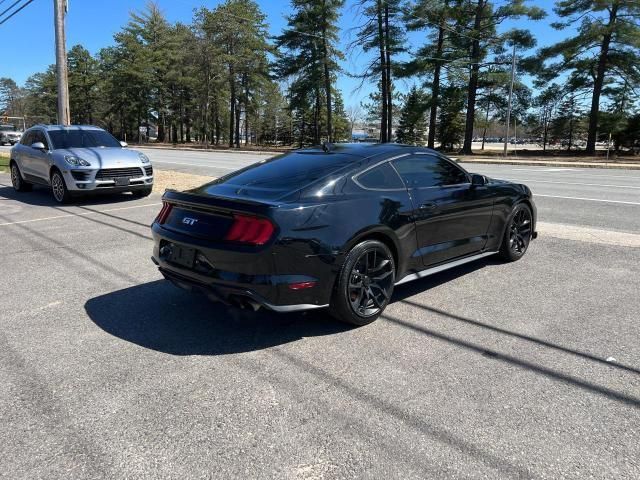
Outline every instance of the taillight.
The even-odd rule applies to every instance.
[[[302,282],[292,283],[288,285],[289,289],[294,290],[301,290],[314,287],[315,286],[317,282],[313,281],[304,281],[306,282]]]
[[[233,215],[234,222],[224,238],[229,241],[254,245],[262,245],[268,242],[272,236],[275,229],[273,225],[269,220],[251,216],[239,215]]]
[[[162,208],[153,223],[164,224],[170,212],[171,212],[172,206],[171,204],[163,200],[163,204]]]

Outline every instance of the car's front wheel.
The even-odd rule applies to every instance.
[[[367,240],[358,244],[349,252],[339,275],[330,306],[330,313],[339,320],[359,326],[369,324],[379,317],[389,303],[395,283],[395,263],[392,253],[384,243],[376,240]]]
[[[51,177],[51,183],[52,191],[54,198],[57,202],[62,204],[69,203],[71,199],[71,195],[67,188],[64,178],[61,173],[57,169],[52,172]]]
[[[528,205],[521,203],[514,207],[508,221],[500,250],[501,256],[508,261],[515,261],[520,259],[526,253],[532,237],[533,231],[533,217],[532,212]]]
[[[31,184],[23,180],[17,164],[14,160],[11,163],[10,169],[12,185],[15,190],[19,192],[30,191],[32,187]]]

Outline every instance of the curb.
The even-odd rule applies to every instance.
[[[455,161],[462,163],[492,164],[497,165],[501,164],[508,165],[533,166],[566,167],[581,168],[621,169],[634,170],[640,170],[640,164],[618,163],[611,163],[595,162],[591,163],[583,162],[549,161],[527,160],[505,160],[457,158],[454,157]]]

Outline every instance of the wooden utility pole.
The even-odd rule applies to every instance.
[[[503,152],[505,157],[507,156],[507,152],[509,140],[509,131],[510,121],[512,106],[513,88],[514,88],[516,60],[516,45],[514,41],[512,57],[511,76],[510,86],[508,100],[508,106],[505,127],[504,150]]]
[[[54,0],[54,18],[57,84],[57,109],[58,123],[65,126],[70,125],[70,110],[69,103],[68,80],[65,29],[65,19],[67,7],[67,0]]]

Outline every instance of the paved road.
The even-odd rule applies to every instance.
[[[158,194],[139,201],[126,195],[88,200],[60,209],[43,188],[20,196],[11,190],[8,175],[0,173],[0,284],[0,478],[301,478],[640,478],[640,301],[640,249],[615,245],[615,240],[587,236],[577,241],[542,234],[522,261],[507,265],[491,259],[399,287],[384,317],[366,328],[348,329],[321,312],[281,315],[230,310],[176,289],[164,282],[150,261],[149,224],[159,208]],[[621,211],[638,215],[640,206],[540,197],[538,203],[554,220],[566,218],[543,202],[576,202],[573,225],[623,226]],[[527,169],[496,174],[494,166],[481,171],[496,177],[535,177],[540,183],[530,183],[536,192],[555,193],[542,180],[564,178],[562,173]],[[585,175],[625,175],[620,171],[590,172]],[[637,185],[624,176],[609,183]],[[588,215],[602,205],[601,217]],[[622,199],[637,202],[637,192]],[[632,222],[626,230],[639,232]]]
[[[640,232],[640,171],[605,169],[564,168],[503,165],[461,164],[470,171],[485,174],[492,177],[520,181],[530,186],[536,197],[541,220],[550,222],[610,229],[626,232]],[[270,158],[271,154],[223,152],[208,152],[156,149],[141,149],[151,158],[157,168],[213,176],[220,176],[263,159]]]
[[[640,171],[603,169],[563,168],[525,166],[472,164],[461,164],[470,171],[485,174],[492,177],[519,181],[530,186],[535,195],[541,221],[609,229],[627,232],[640,232]],[[151,158],[157,168],[167,169],[204,175],[219,176],[271,156],[267,154],[256,154],[225,152],[204,152],[146,149],[145,153]]]

